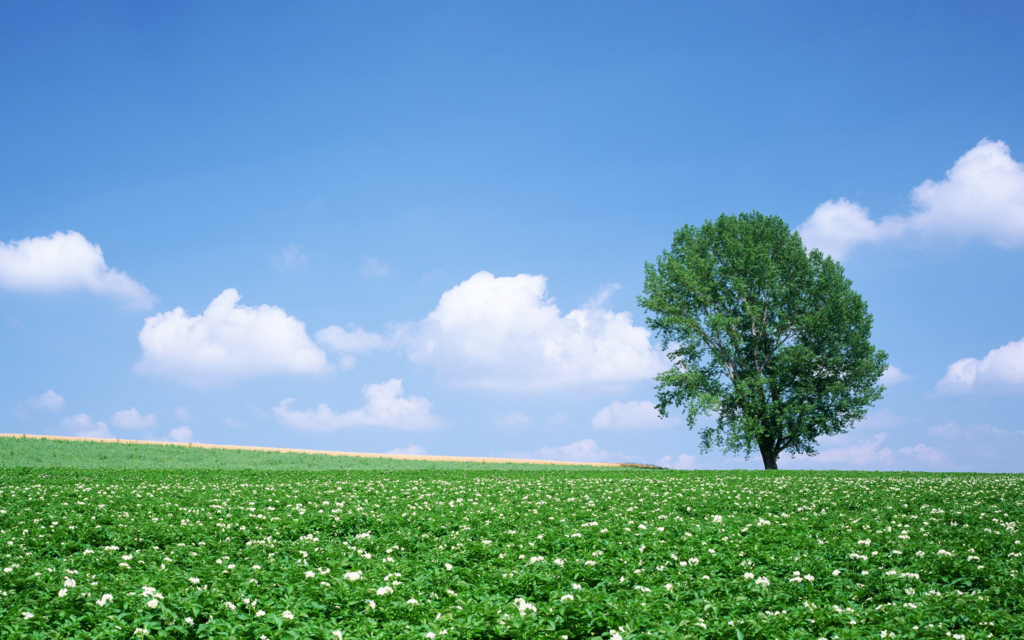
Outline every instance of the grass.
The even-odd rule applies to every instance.
[[[52,440],[32,438],[2,437],[0,441],[0,468],[34,468],[196,470],[323,471],[363,470],[368,471],[415,471],[438,470],[491,471],[571,469],[570,465],[538,465],[518,463],[490,463],[377,458],[286,452],[221,449],[147,444]],[[624,467],[607,467],[612,470]]]

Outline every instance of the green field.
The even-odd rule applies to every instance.
[[[37,456],[26,468],[7,458],[0,472],[0,638],[442,638],[781,638],[1021,638],[1024,618],[1020,530],[1024,509],[1024,477],[1017,475],[791,472],[685,472],[528,467],[487,471],[455,466],[415,469],[201,470],[190,460],[177,469],[111,469],[39,468]],[[201,454],[237,461],[233,452],[207,451]],[[198,450],[162,448],[167,454],[191,456]]]
[[[284,452],[220,449],[166,445],[50,440],[14,437],[0,437],[0,468],[55,467],[86,469],[237,470],[288,470],[323,471],[356,470],[394,471],[403,470],[513,470],[533,467],[519,463],[485,463],[395,459]],[[563,468],[577,468],[568,464]]]

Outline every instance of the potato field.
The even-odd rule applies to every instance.
[[[861,473],[541,470],[537,471],[252,471],[13,469],[0,469],[0,635],[4,638],[241,638],[248,639],[601,638],[746,639],[1024,638],[1024,532],[1024,478],[1018,475],[961,475]]]

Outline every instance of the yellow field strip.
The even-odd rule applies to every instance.
[[[652,465],[628,463],[593,462],[570,462],[546,460],[482,457],[394,454],[347,452],[303,449],[263,447],[198,443],[181,443],[165,441],[152,441],[65,436],[0,433],[0,437],[13,438],[24,438],[63,441],[103,442],[101,443],[177,446],[191,448],[260,451],[286,453],[297,453],[369,458],[382,458],[406,460],[491,463],[591,466],[600,467],[628,467],[657,468]]]

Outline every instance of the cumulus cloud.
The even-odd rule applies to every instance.
[[[395,448],[388,451],[387,454],[392,455],[424,455],[427,453],[426,449],[418,445],[411,443],[405,447]]]
[[[403,396],[402,380],[392,379],[383,383],[369,385],[362,390],[366,401],[363,407],[340,413],[333,412],[326,403],[319,404],[316,410],[293,410],[289,407],[294,401],[293,397],[282,401],[271,410],[281,423],[302,431],[321,432],[362,426],[394,428],[408,430],[428,429],[442,426],[442,421],[431,413],[432,404],[425,398],[416,396]]]
[[[688,454],[681,454],[677,456],[665,456],[659,459],[658,464],[660,466],[676,469],[684,469],[688,470],[694,468],[696,461],[696,457]]]
[[[383,276],[390,272],[390,266],[385,262],[369,256],[363,255],[361,263],[360,274],[365,277],[378,277]]]
[[[651,346],[648,329],[634,325],[629,312],[613,312],[606,305],[615,287],[608,287],[586,304],[563,315],[547,293],[545,277],[523,274],[512,277],[497,277],[487,272],[480,272],[443,294],[436,308],[422,321],[398,327],[395,340],[405,347],[414,362],[435,365],[442,377],[457,385],[496,390],[541,391],[586,385],[620,386],[624,383],[649,379],[668,366],[663,356]]]
[[[240,296],[235,289],[226,289],[198,316],[189,316],[181,307],[147,318],[138,338],[144,355],[135,367],[140,373],[171,378],[197,386],[212,386],[244,378],[278,374],[321,374],[330,370],[326,355],[307,335],[304,323],[286,313],[283,309],[265,304],[255,307],[239,305]]]
[[[884,385],[892,385],[911,380],[912,377],[904,373],[897,367],[889,365],[883,374],[879,382]]]
[[[33,408],[53,411],[57,411],[63,408],[65,404],[64,398],[52,390],[48,390],[38,397],[29,399],[29,403]]]
[[[806,246],[816,248],[836,259],[844,259],[857,245],[867,242],[875,242],[895,238],[903,234],[904,230],[903,218],[895,217],[884,218],[880,223],[872,220],[867,209],[844,198],[829,200],[821,204],[815,209],[810,218],[801,225],[798,230]]]
[[[592,417],[592,426],[597,429],[630,430],[648,429],[672,426],[678,423],[679,419],[676,417],[662,418],[651,401],[633,401],[623,402],[615,401],[600,410]]]
[[[142,429],[155,426],[157,421],[155,415],[151,414],[142,415],[136,408],[132,407],[133,408],[117,411],[114,415],[111,421],[114,426],[131,429]]]
[[[174,442],[191,442],[193,437],[193,433],[189,426],[180,426],[170,431],[168,435],[168,439]]]
[[[44,293],[84,290],[118,299],[130,308],[150,308],[156,299],[145,287],[124,273],[107,266],[100,246],[91,243],[79,232],[69,231],[4,243],[0,241],[0,288],[16,291]]]
[[[577,462],[608,462],[622,458],[622,454],[614,454],[600,448],[596,441],[589,439],[584,439],[563,446],[553,447],[542,447],[532,456],[538,459]]]
[[[859,244],[905,238],[941,238],[959,242],[972,239],[979,239],[1001,248],[1014,248],[1024,246],[1024,164],[1013,160],[1008,146],[1003,142],[984,139],[959,158],[942,181],[926,180],[911,192],[913,211],[909,216],[889,216],[877,221],[871,219],[866,208],[845,199],[830,200],[818,206],[809,219],[800,226],[799,231],[806,244],[820,249],[838,259],[842,259]]]
[[[361,354],[386,348],[389,344],[382,335],[366,331],[360,327],[350,324],[347,330],[334,324],[316,332],[316,339],[318,343],[339,355],[341,368],[350,369],[355,366],[356,360],[354,354]]]
[[[936,392],[948,394],[959,394],[979,390],[1003,390],[1024,391],[1024,337],[1020,340],[1013,342],[992,350],[980,360],[975,358],[964,358],[949,365],[946,375],[936,384]]]
[[[114,438],[106,423],[101,421],[94,422],[87,414],[81,413],[64,419],[60,422],[62,427],[71,431],[73,435],[80,437],[99,438]]]

